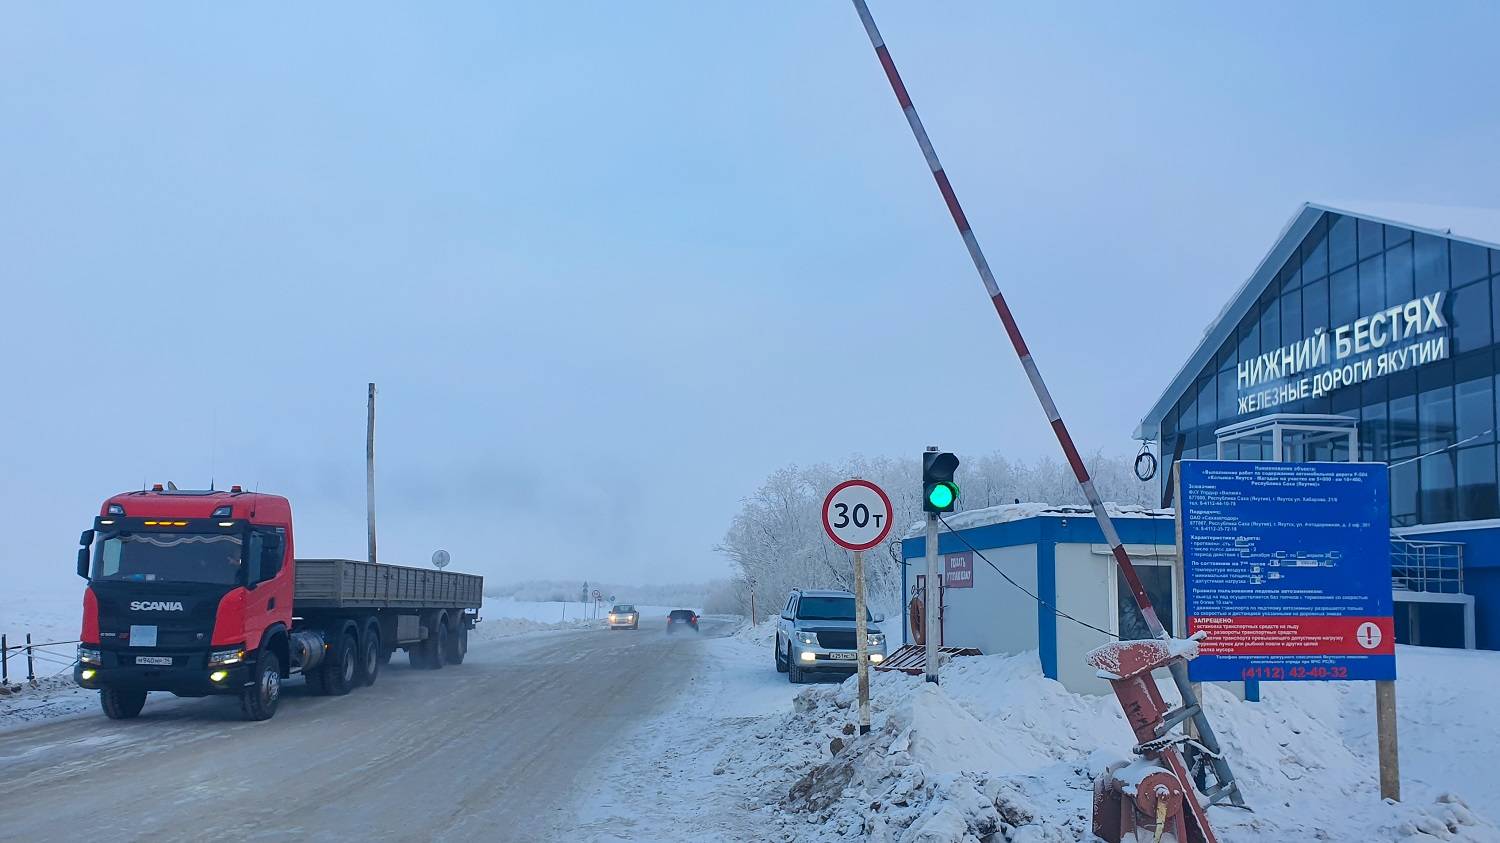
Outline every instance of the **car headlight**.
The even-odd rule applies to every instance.
[[[77,653],[78,660],[81,664],[88,665],[99,665],[102,663],[101,656],[99,649],[81,646],[79,646]]]
[[[244,660],[246,653],[244,649],[240,647],[228,649],[211,651],[208,662],[209,666],[217,666],[238,664]]]
[[[816,633],[808,632],[798,632],[797,637],[799,642],[804,645],[815,646],[818,644],[818,638]]]

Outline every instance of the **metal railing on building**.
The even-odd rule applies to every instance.
[[[1464,543],[1454,542],[1417,541],[1393,536],[1391,541],[1392,588],[1397,591],[1448,594],[1463,594],[1463,561]]]

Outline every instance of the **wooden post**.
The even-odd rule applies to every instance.
[[[0,689],[9,684],[8,669],[8,640],[6,635],[0,633]]]
[[[368,547],[367,552],[368,562],[374,565],[377,561],[377,552],[375,518],[374,436],[375,426],[375,409],[376,387],[372,381],[368,386],[366,454],[367,458],[367,517]]]
[[[27,676],[28,683],[35,683],[34,656],[31,633],[26,633],[26,640]]]
[[[858,686],[859,720],[859,735],[869,734],[871,727],[869,699],[868,633],[866,619],[866,602],[863,557],[863,551],[855,550],[853,556]]]
[[[1376,681],[1377,725],[1380,791],[1381,798],[1400,802],[1400,777],[1399,773],[1397,713],[1394,679]]]

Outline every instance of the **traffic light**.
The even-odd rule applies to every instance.
[[[958,459],[953,453],[931,450],[923,452],[923,511],[937,513],[954,511],[959,490],[953,478],[959,463]]]

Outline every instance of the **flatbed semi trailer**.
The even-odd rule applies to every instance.
[[[315,694],[341,695],[373,682],[398,648],[406,651],[412,667],[430,670],[463,663],[482,601],[483,579],[476,575],[343,559],[295,559],[291,507],[283,496],[241,491],[184,491],[157,486],[150,490],[117,494],[104,502],[92,528],[81,534],[76,570],[87,582],[75,680],[83,687],[99,690],[102,710],[113,719],[131,719],[142,711],[148,691],[168,691],[181,696],[237,694],[246,720],[267,720],[275,714],[283,680],[301,674]]]

